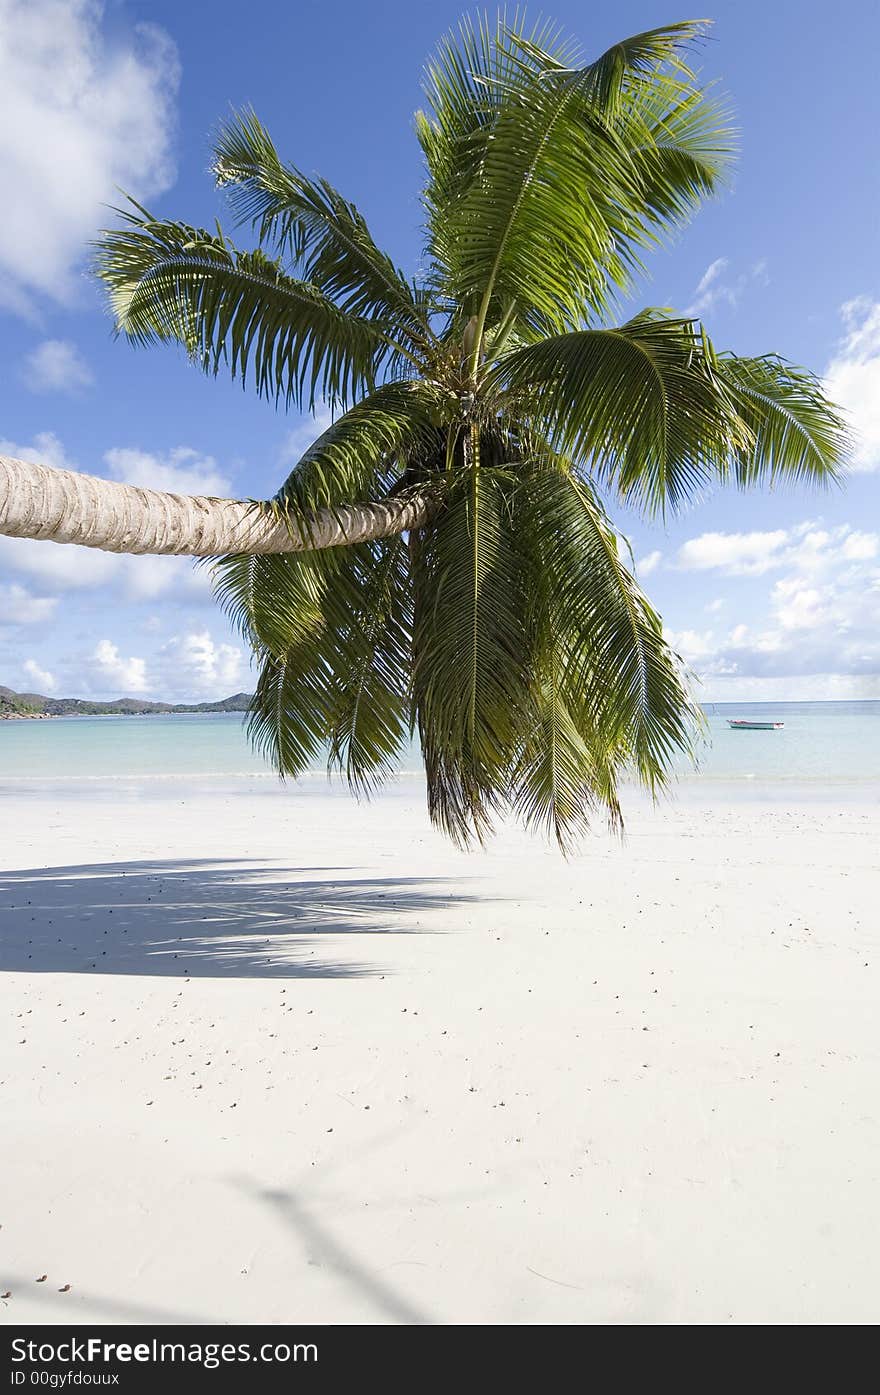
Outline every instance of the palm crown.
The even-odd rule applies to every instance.
[[[431,817],[459,842],[482,836],[510,809],[570,846],[598,808],[619,819],[617,780],[628,771],[656,789],[676,753],[690,749],[696,715],[679,661],[663,640],[661,623],[628,570],[599,492],[656,515],[677,508],[715,483],[834,478],[846,443],[842,423],[813,376],[774,357],[744,357],[716,351],[699,322],[652,308],[614,324],[614,306],[641,270],[643,254],[691,215],[722,179],[733,145],[724,110],[703,90],[685,58],[703,26],[684,22],[630,38],[590,63],[549,26],[528,32],[500,20],[468,23],[442,43],[426,74],[427,113],[416,117],[426,167],[423,275],[413,282],[375,245],[362,214],[329,184],[283,162],[254,114],[233,118],[217,141],[214,170],[238,217],[259,235],[256,250],[239,250],[222,234],[155,219],[136,206],[99,244],[98,262],[119,328],[135,342],[179,341],[208,373],[227,369],[267,397],[301,406],[330,403],[336,420],[301,457],[270,506],[302,529],[316,510],[408,493],[429,502],[423,526],[407,534],[302,554],[229,557],[218,563],[218,592],[252,644],[261,668],[250,729],[283,774],[297,775],[325,748],[356,790],[369,791],[389,772],[414,729],[422,744]]]

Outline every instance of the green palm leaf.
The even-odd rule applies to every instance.
[[[685,223],[707,198],[717,193],[728,172],[735,140],[726,103],[715,99],[708,91],[692,86],[676,86],[670,93],[661,82],[655,86],[643,84],[618,113],[615,127],[625,148],[638,165],[644,207],[640,217],[646,231],[650,229],[659,240],[665,231]]]
[[[599,774],[607,782],[611,771],[628,769],[653,792],[662,786],[677,755],[690,751],[697,716],[678,660],[663,640],[661,621],[620,559],[617,537],[591,491],[572,472],[541,470],[526,478],[522,489],[523,530],[528,537],[538,539],[541,550],[538,561],[543,577],[541,623],[553,640],[559,692],[582,736],[594,750]],[[539,627],[537,648],[539,655],[545,647]]]
[[[836,478],[847,444],[845,429],[814,376],[771,360],[718,355],[697,323],[647,312],[617,329],[590,330],[549,338],[509,354],[494,369],[494,380],[529,404],[558,449],[583,461],[592,475],[613,486],[623,499],[654,513],[683,506],[715,484],[733,477],[746,484],[764,475],[804,477],[820,482]]]
[[[512,801],[527,829],[546,832],[567,855],[590,830],[597,814],[604,811],[614,829],[622,826],[613,753],[608,752],[598,733],[592,732],[566,700],[560,650],[548,645],[544,650],[533,696],[534,720],[511,769]]]
[[[217,596],[250,644],[261,668],[247,724],[252,739],[281,775],[296,777],[309,769],[326,747],[335,692],[331,645],[323,610],[337,567],[337,551],[326,553],[285,554],[272,557],[232,557],[219,562],[214,576]]]
[[[582,331],[549,338],[505,356],[494,371],[495,380],[530,406],[558,450],[582,460],[597,478],[612,485],[627,502],[639,504],[656,513],[682,505],[725,471],[733,449],[750,447],[753,439],[720,380],[712,347],[691,320],[666,319],[648,311],[618,328]]]
[[[417,365],[433,340],[425,299],[375,244],[362,214],[325,180],[312,180],[280,159],[268,133],[252,111],[240,112],[223,128],[215,146],[214,169],[218,185],[227,190],[239,220],[252,223],[263,243],[269,242],[301,268],[303,278],[315,284],[347,313],[384,323],[387,333],[400,339],[400,352]]]
[[[626,286],[639,261],[639,249],[653,242],[652,222],[669,217],[669,205],[683,205],[694,191],[693,169],[672,158],[677,139],[700,148],[703,193],[712,189],[726,153],[727,137],[714,112],[699,113],[704,99],[680,56],[702,27],[688,22],[633,37],[588,65],[573,68],[571,51],[545,52],[540,44],[507,31],[503,24],[495,42],[495,62],[484,60],[471,94],[446,51],[441,69],[445,81],[433,81],[434,119],[424,118],[420,131],[432,174],[427,205],[443,210],[431,220],[433,247],[462,306],[478,317],[478,338],[514,302],[524,323],[537,332],[563,331],[606,309],[611,288]],[[469,168],[471,176],[452,202],[443,168]],[[706,134],[714,131],[715,160]],[[683,119],[683,108],[690,110],[690,132]]]
[[[429,798],[435,819],[457,840],[466,843],[472,834],[483,838],[505,796],[505,772],[521,732],[529,665],[524,609],[523,572],[510,522],[512,480],[503,467],[472,460],[456,480],[435,525],[424,532],[418,543],[413,664],[414,708],[429,776]]]
[[[509,92],[545,71],[548,61],[554,66],[576,63],[577,51],[572,43],[563,39],[557,26],[539,21],[528,34],[517,36],[543,55],[537,64],[525,62],[525,75],[519,53],[510,46],[516,37],[500,12],[494,25],[484,12],[476,17],[464,16],[455,32],[444,36],[426,70],[423,84],[429,112],[417,112],[416,129],[430,176],[423,196],[428,216],[429,248],[438,273],[433,280],[441,297],[450,295],[450,278],[457,261],[457,228],[450,223],[450,210],[457,208],[477,177],[499,115]]]
[[[717,366],[720,378],[750,433],[749,445],[734,452],[733,473],[740,486],[752,487],[766,480],[775,483],[787,480],[825,484],[839,480],[849,445],[849,430],[843,417],[826,396],[820,380],[806,370],[784,362],[776,356],[748,357],[720,354]]]
[[[220,561],[215,570],[215,589],[219,600],[250,643],[261,669],[249,720],[250,736],[283,776],[297,777],[307,771],[322,754],[330,767],[343,771],[353,789],[366,794],[392,771],[409,731],[410,704],[408,662],[412,625],[412,604],[404,540],[396,538],[318,553],[251,558],[241,556]]]
[[[320,629],[322,621],[321,607],[329,576],[336,564],[335,549],[320,553],[238,554],[215,560],[211,570],[215,595],[235,627],[255,652],[267,651],[280,656],[294,643],[305,641]]]
[[[344,675],[331,716],[329,735],[329,765],[344,773],[352,789],[367,794],[396,770],[399,754],[410,734],[410,693],[409,662],[412,640],[412,593],[406,543],[398,537],[373,546],[367,564],[351,575],[350,586],[356,592],[337,626],[339,658],[334,668]]]
[[[286,275],[279,264],[260,251],[238,251],[222,237],[181,223],[161,222],[142,212],[127,215],[124,227],[106,232],[97,248],[97,270],[108,289],[117,328],[136,344],[176,340],[206,372],[217,374],[222,363],[245,384],[251,378],[259,394],[289,403],[314,405],[318,396],[330,402],[347,401],[372,384],[391,350],[379,327],[367,319],[347,314],[315,286]]]
[[[279,507],[301,518],[319,508],[336,506],[352,500],[382,497],[390,489],[405,482],[408,470],[414,481],[424,482],[418,467],[422,460],[441,447],[440,426],[443,416],[444,396],[432,386],[416,379],[388,383],[378,388],[332,423],[301,456],[275,497]]]

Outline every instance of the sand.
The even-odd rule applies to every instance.
[[[877,804],[684,803],[657,812],[636,808],[623,846],[600,834],[573,863],[513,830],[483,854],[461,855],[428,829],[417,787],[405,786],[364,810],[316,785],[302,796],[157,786],[145,798],[124,788],[5,799],[0,814],[0,981],[2,985],[0,1259],[3,1322],[654,1324],[875,1323],[880,1317],[878,1066],[880,1062]]]

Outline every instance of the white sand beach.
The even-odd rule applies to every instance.
[[[880,821],[877,804],[684,804],[632,813],[623,845],[601,834],[572,863],[514,830],[480,854],[460,855],[429,830],[417,788],[404,786],[365,809],[318,787],[304,795],[201,792],[157,784],[153,794],[33,795],[3,802],[0,874],[3,1168],[0,1245],[3,1321],[636,1324],[874,1323],[880,1318],[877,875]]]

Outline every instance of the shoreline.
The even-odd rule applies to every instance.
[[[279,799],[294,803],[298,797],[310,800],[323,797],[363,810],[367,817],[371,809],[385,801],[409,797],[416,791],[424,803],[424,771],[419,769],[397,771],[370,799],[358,801],[338,772],[329,777],[325,768],[319,768],[287,781],[270,769],[191,772],[152,772],[136,771],[108,774],[0,775],[0,798],[36,797],[112,798],[125,790],[133,796],[185,798],[255,797]],[[830,804],[843,807],[880,806],[880,779],[872,775],[856,779],[806,778],[802,776],[763,778],[749,774],[737,777],[697,774],[678,776],[655,800],[634,782],[620,782],[625,815],[674,814],[676,806],[724,809],[728,804],[787,807],[792,804]],[[596,814],[595,830],[603,828],[602,814]]]
[[[248,715],[246,710],[224,710],[215,712],[193,711],[174,711],[108,712],[0,712],[0,720],[32,720],[36,719],[65,720],[73,719],[90,720],[109,718],[113,719],[187,717],[199,718],[222,717],[239,717],[243,720]]]

